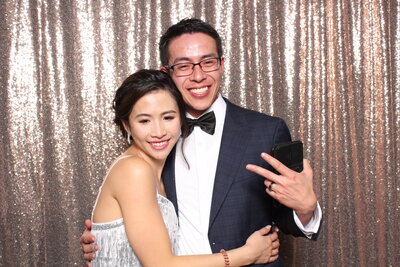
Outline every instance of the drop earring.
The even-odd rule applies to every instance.
[[[127,132],[127,140],[128,144],[131,144],[131,136],[129,132]]]

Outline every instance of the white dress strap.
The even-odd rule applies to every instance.
[[[91,219],[93,222],[93,214],[99,198],[100,194],[102,190],[102,188],[109,174],[114,166],[121,160],[127,158],[135,156],[133,155],[122,155],[115,159],[114,161],[109,168],[98,191],[98,192],[94,206],[92,210]]]

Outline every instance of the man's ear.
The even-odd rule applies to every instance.
[[[162,71],[168,74],[168,71],[166,67],[163,66],[159,69]]]
[[[224,69],[225,58],[223,57],[221,57],[220,63],[221,65],[220,67],[222,72]]]

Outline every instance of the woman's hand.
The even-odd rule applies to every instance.
[[[249,255],[253,258],[253,264],[261,264],[265,263],[274,262],[278,257],[280,242],[279,244],[278,233],[279,229],[275,226],[272,227],[269,225],[255,232],[248,238],[244,247],[248,250]]]
[[[91,234],[91,230],[92,222],[89,220],[85,220],[85,225],[86,229],[85,230],[80,238],[80,242],[82,247],[82,250],[84,254],[84,258],[87,266],[91,266],[91,260],[93,260],[95,256],[95,252],[98,250],[98,246],[93,244],[95,240],[95,237]]]

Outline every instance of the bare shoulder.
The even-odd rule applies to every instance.
[[[117,162],[110,171],[107,179],[109,182],[111,187],[120,189],[124,186],[128,187],[133,186],[139,186],[143,188],[143,186],[148,187],[148,186],[156,188],[155,187],[154,171],[148,163],[140,157],[134,156],[122,159]]]

